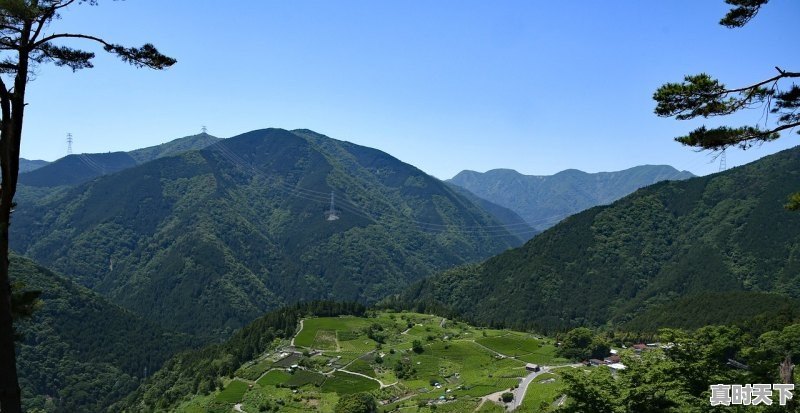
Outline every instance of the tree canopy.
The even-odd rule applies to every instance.
[[[69,6],[82,4],[97,5],[98,0],[0,0],[0,170],[2,177],[0,188],[0,369],[4,374],[0,375],[0,410],[7,413],[21,412],[20,393],[16,371],[12,318],[12,290],[8,268],[8,233],[19,169],[20,148],[25,107],[25,93],[32,71],[39,65],[49,63],[70,68],[74,71],[92,67],[93,52],[59,44],[58,41],[80,39],[99,44],[106,52],[114,54],[124,61],[137,67],[164,69],[174,64],[176,60],[160,53],[153,44],[146,44],[141,47],[128,47],[109,42],[97,36],[77,33],[51,31],[51,23],[61,18],[61,13]]]
[[[665,83],[652,96],[657,103],[654,113],[663,117],[674,117],[680,121],[700,117],[705,118],[730,115],[748,109],[762,109],[776,116],[766,116],[755,124],[735,127],[723,126],[712,128],[702,126],[675,140],[685,145],[702,149],[721,150],[734,146],[746,149],[757,143],[772,141],[779,138],[781,131],[790,130],[800,125],[800,113],[796,112],[800,104],[800,87],[791,80],[800,77],[800,72],[793,72],[776,66],[777,75],[740,87],[730,87],[708,74],[686,75],[682,83]],[[725,0],[734,7],[718,22],[724,26],[730,28],[742,27],[750,21],[769,0]]]

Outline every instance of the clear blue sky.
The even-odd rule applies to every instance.
[[[72,73],[69,69],[41,66],[29,88],[22,152],[25,158],[53,160],[66,154],[65,133],[74,134],[74,152],[104,152],[144,147],[199,132],[203,124],[216,136],[229,137],[262,127],[306,128],[340,139],[381,149],[438,177],[447,179],[462,169],[512,168],[527,174],[551,174],[571,167],[591,172],[617,170],[641,164],[669,164],[701,175],[718,170],[707,153],[696,153],[671,139],[703,123],[657,118],[653,113],[652,92],[664,82],[681,80],[683,75],[707,71],[731,86],[740,86],[775,75],[774,66],[800,71],[796,42],[800,35],[800,1],[772,0],[748,26],[732,31],[716,24],[728,9],[723,0],[537,1],[271,1],[105,0],[98,6],[73,6],[51,27],[51,31],[78,31],[128,45],[152,42],[179,62],[166,72],[135,69],[99,51],[93,69]],[[799,135],[792,133],[777,142],[743,152],[728,150],[728,166],[739,165],[799,143]],[[760,111],[726,121],[736,125],[757,123]]]

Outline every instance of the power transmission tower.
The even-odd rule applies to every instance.
[[[204,124],[201,129],[202,134],[206,134],[207,132],[207,128]]]
[[[66,140],[67,144],[67,155],[71,155],[73,153],[72,148],[73,138],[71,133],[68,133],[67,136]]]
[[[727,169],[726,160],[726,152],[723,150],[721,153],[720,157],[720,161],[719,172],[722,172],[726,170]]]
[[[329,211],[326,212],[327,218],[328,221],[332,221],[340,219],[339,218],[337,211],[336,213],[335,206],[334,194],[332,191],[331,193],[330,206]]]

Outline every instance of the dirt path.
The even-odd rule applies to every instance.
[[[363,374],[347,370],[346,371],[343,367],[342,369],[338,369],[338,371],[341,371],[346,373],[355,375],[359,376],[375,381],[379,383],[381,389],[395,385],[398,382],[396,382],[389,384],[385,384],[380,380],[376,378]]]
[[[295,345],[295,338],[303,329],[303,324],[304,320],[302,318],[299,322],[300,326],[300,328],[297,333],[293,336],[291,341],[290,344],[293,348]]]

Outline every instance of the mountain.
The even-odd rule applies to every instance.
[[[158,158],[196,149],[201,149],[219,140],[219,139],[203,132],[202,134],[184,137],[159,145],[135,150],[128,152],[122,152],[87,154],[75,154],[67,156],[32,170],[23,170],[22,163],[20,168],[19,183],[26,186],[41,187],[55,187],[65,185],[75,185],[83,183],[100,176],[114,173]],[[45,162],[43,161],[27,161],[31,162]]]
[[[18,182],[22,185],[36,187],[54,187],[66,185],[76,185],[90,180],[98,176],[109,174],[135,166],[136,162],[127,152],[114,152],[112,153],[84,154],[73,154],[59,159],[47,165],[29,172],[19,174]]]
[[[597,205],[605,205],[625,196],[642,187],[666,180],[682,180],[695,176],[687,171],[679,171],[670,166],[660,165],[643,165],[620,171],[612,172],[588,173],[573,169],[566,170],[551,176],[538,176],[524,175],[509,169],[496,169],[482,173],[466,170],[461,172],[448,181],[466,189],[480,197],[510,209],[518,214],[532,226],[540,230],[549,228],[567,216]]]
[[[372,302],[406,287],[409,283],[458,264],[477,261],[523,243],[488,212],[451,190],[446,184],[378,150],[336,140],[305,130],[265,129],[224,140],[204,149],[165,157],[52,194],[38,203],[20,204],[14,216],[12,248],[41,263],[62,272],[134,312],[171,329],[208,337],[219,337],[274,308],[301,300],[332,299]],[[328,220],[332,195],[336,220]]]
[[[153,373],[170,357],[178,351],[190,347],[191,341],[185,336],[168,333],[156,326],[109,302],[95,293],[22,257],[12,255],[10,269],[12,280],[25,282],[26,289],[42,291],[41,304],[30,320],[15,322],[17,331],[23,338],[18,344],[18,369],[26,410],[40,409],[50,412],[102,411],[137,387],[146,368]]]
[[[201,149],[210,146],[221,139],[205,133],[179,138],[163,144],[139,149],[127,153],[139,164],[145,163],[159,158],[193,150]]]
[[[468,199],[491,214],[510,232],[518,236],[523,242],[528,240],[540,232],[530,225],[514,211],[477,196],[471,192],[457,185],[447,182],[448,186],[456,192]]]
[[[290,308],[269,314],[239,331],[234,338],[222,344],[177,355],[134,393],[113,407],[114,412],[136,413],[167,411],[179,413],[198,412],[229,412],[239,403],[237,410],[251,412],[366,412],[370,409],[341,409],[341,400],[353,393],[366,392],[376,399],[383,412],[404,411],[430,412],[435,411],[457,412],[490,411],[498,412],[506,410],[492,403],[503,392],[512,390],[521,403],[526,392],[529,397],[518,411],[538,412],[542,403],[550,405],[560,398],[560,393],[538,394],[533,401],[529,396],[546,389],[536,385],[529,387],[520,379],[533,373],[525,368],[527,362],[550,366],[569,363],[558,355],[554,340],[508,330],[489,330],[427,314],[372,311],[348,312],[329,304],[324,317],[312,306]],[[302,369],[287,369],[291,364],[298,364]],[[560,377],[547,372],[551,382]],[[301,329],[295,328],[301,319]]]
[[[681,181],[665,181],[642,189],[608,206],[595,207],[572,216],[534,238],[522,247],[505,252],[482,263],[453,269],[418,283],[394,300],[406,306],[443,307],[477,322],[553,331],[579,325],[600,325],[608,322],[623,323],[648,312],[647,325],[658,325],[653,316],[660,314],[666,319],[670,310],[703,311],[703,305],[721,305],[713,312],[748,312],[772,300],[775,310],[800,296],[800,215],[783,208],[789,193],[796,191],[800,172],[800,148],[794,148],[718,174]],[[745,300],[733,292],[764,293]],[[683,307],[669,306],[680,299],[688,300]]]
[[[44,166],[48,164],[49,162],[42,160],[29,160],[24,158],[20,158],[19,173],[29,172]]]

